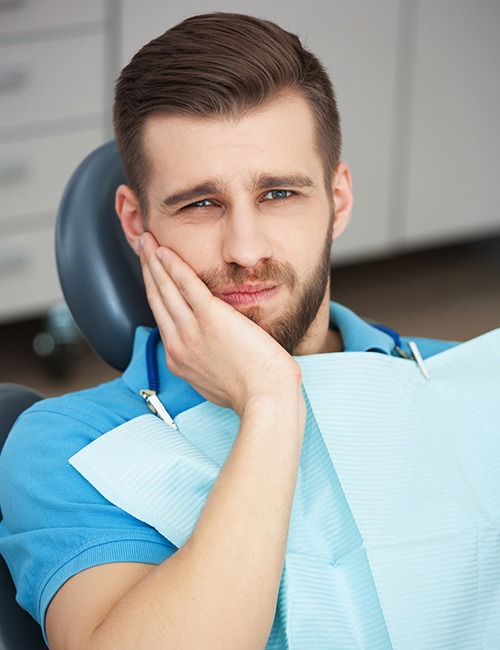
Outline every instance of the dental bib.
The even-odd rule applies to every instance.
[[[275,620],[267,648],[313,650],[419,650],[500,649],[500,329],[426,359],[429,381],[414,362],[378,353],[355,352],[297,357],[303,372],[303,387],[307,408],[307,422]],[[188,539],[238,432],[239,420],[233,411],[205,402],[176,416],[177,431],[152,414],[141,416],[101,436],[70,459],[70,463],[110,502],[150,525],[178,547]]]

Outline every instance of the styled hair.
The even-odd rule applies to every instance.
[[[269,21],[242,14],[215,12],[190,17],[142,47],[123,70],[116,83],[113,115],[115,135],[120,152],[127,181],[138,197],[145,217],[147,213],[146,188],[149,172],[142,142],[143,127],[147,119],[153,116],[170,114],[203,117],[221,117],[237,118],[265,104],[285,91],[299,92],[312,108],[316,130],[316,146],[323,163],[325,178],[329,178],[340,158],[341,142],[340,120],[332,84],[324,68],[315,55],[304,49],[298,37]]]

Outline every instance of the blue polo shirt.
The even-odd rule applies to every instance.
[[[68,459],[101,435],[132,419],[150,412],[139,391],[148,387],[145,348],[150,329],[138,328],[130,365],[120,378],[100,386],[61,397],[43,400],[30,408],[17,421],[0,455],[0,502],[4,519],[0,523],[0,552],[5,558],[16,584],[18,601],[43,626],[46,609],[52,598],[65,581],[86,568],[111,562],[136,562],[159,564],[175,552],[175,547],[154,529],[124,512],[106,500],[68,463]],[[346,353],[364,351],[397,355],[395,344],[408,353],[408,337],[400,339],[371,325],[343,306],[331,303],[330,326],[340,332]],[[173,417],[201,402],[205,399],[183,380],[171,374],[166,367],[163,347],[160,342],[157,349],[160,384],[159,397]],[[454,344],[413,337],[424,359],[445,350]]]

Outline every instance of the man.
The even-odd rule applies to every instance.
[[[42,623],[51,649],[148,648],[400,648],[434,647],[458,647],[455,628],[449,633],[430,620],[421,636],[405,622],[416,614],[397,608],[405,592],[424,587],[406,584],[394,598],[394,575],[379,575],[384,560],[370,544],[370,528],[356,508],[358,493],[342,467],[342,443],[337,450],[339,482],[320,402],[322,386],[328,388],[327,411],[335,416],[348,406],[369,430],[379,417],[395,420],[391,391],[417,383],[419,391],[428,389],[407,344],[365,323],[344,308],[329,304],[329,258],[331,241],[341,235],[351,217],[352,195],[349,167],[340,160],[339,118],[330,82],[315,57],[303,49],[296,37],[267,22],[231,13],[192,17],[144,47],[123,71],[116,88],[115,130],[129,184],[117,190],[116,205],[125,235],[141,259],[147,293],[163,343],[156,348],[154,334],[139,329],[132,364],[119,381],[72,396],[40,403],[21,418],[2,455],[2,549],[13,571],[21,602]],[[146,387],[145,356],[160,383],[158,412],[167,423],[149,414],[139,390]],[[365,402],[381,383],[387,386],[387,406],[376,393],[375,404],[364,409],[348,396],[362,390],[366,378]],[[415,354],[424,373],[425,359],[449,348],[450,344],[421,340]],[[336,385],[328,363],[353,359]],[[405,457],[397,458],[396,473],[404,474]],[[362,457],[371,442],[360,444],[355,455]],[[449,620],[465,619],[459,606]],[[364,354],[333,355],[344,350]],[[412,580],[421,576],[413,564]],[[366,479],[356,470],[358,484]]]

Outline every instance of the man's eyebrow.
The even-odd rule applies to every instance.
[[[312,179],[308,176],[300,173],[295,174],[273,175],[262,174],[256,178],[253,184],[255,189],[265,189],[293,187],[306,188],[314,188],[316,185]]]
[[[209,180],[194,186],[183,189],[173,193],[162,200],[163,207],[175,207],[179,205],[192,203],[203,197],[218,194],[223,194],[226,190],[225,186],[216,180]],[[315,184],[310,177],[300,173],[279,175],[262,174],[253,179],[250,184],[252,190],[261,190],[275,188],[297,187],[304,188],[314,188]]]
[[[223,189],[220,184],[215,181],[207,181],[198,185],[180,190],[170,195],[163,199],[162,205],[166,207],[174,207],[183,204],[188,204],[200,199],[200,197],[221,193]]]

